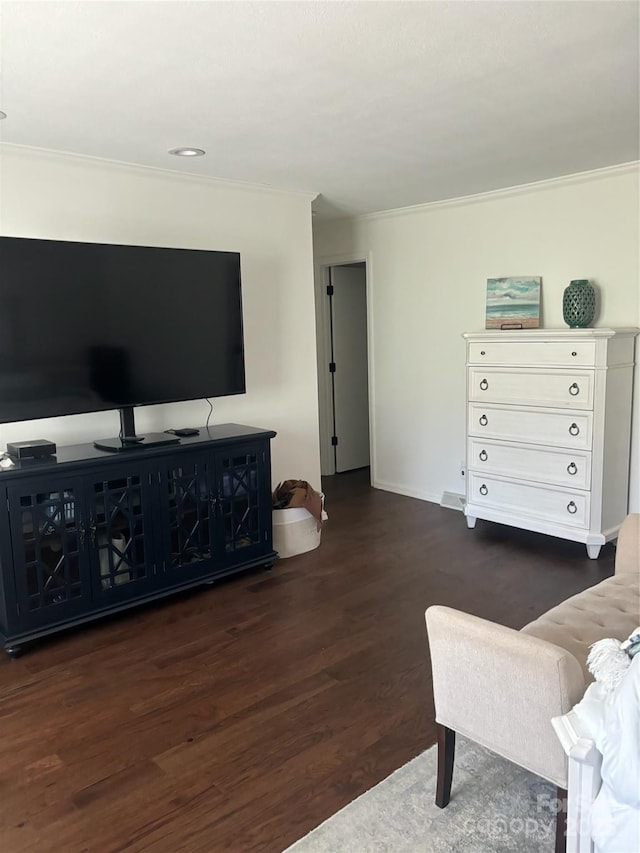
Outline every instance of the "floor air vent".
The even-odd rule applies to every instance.
[[[465,499],[464,495],[445,491],[442,496],[440,504],[442,507],[454,509],[459,511],[463,511],[465,504]]]

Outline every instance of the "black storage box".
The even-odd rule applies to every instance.
[[[56,444],[51,441],[42,439],[20,442],[7,442],[7,453],[13,458],[18,460],[49,457],[56,453]]]

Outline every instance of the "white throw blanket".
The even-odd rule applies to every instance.
[[[597,748],[602,755],[602,786],[593,804],[591,812],[591,833],[597,853],[637,853],[640,849],[640,654],[637,654],[615,688],[608,691],[605,685],[595,682],[587,690],[583,699],[573,710],[591,734]]]

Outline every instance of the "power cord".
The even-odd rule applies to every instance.
[[[206,426],[207,432],[209,429],[209,421],[213,412],[213,405],[210,399],[209,398],[205,398],[210,408],[209,414],[208,414],[206,422]]]

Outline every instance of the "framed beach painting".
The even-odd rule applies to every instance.
[[[539,327],[540,313],[541,277],[530,277],[487,278],[486,329],[530,329]]]

